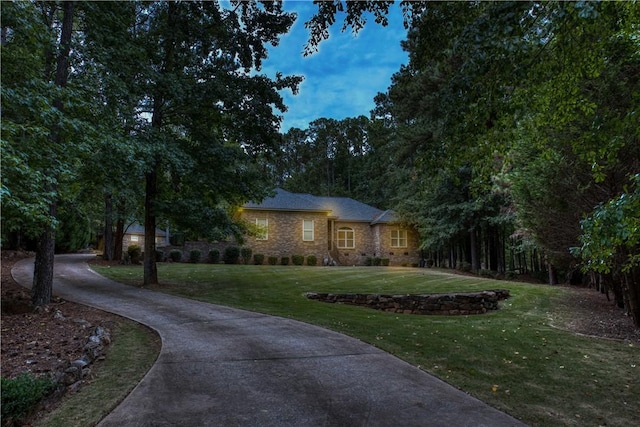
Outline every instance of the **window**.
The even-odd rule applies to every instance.
[[[268,219],[266,218],[256,218],[255,222],[258,234],[257,233],[256,240],[268,240]]]
[[[355,240],[354,233],[353,229],[345,227],[341,227],[338,231],[337,244],[338,248],[355,248]]]
[[[139,236],[137,235],[131,235],[130,239],[132,243],[133,242],[138,242],[139,240]]]
[[[314,221],[312,220],[303,220],[303,241],[314,241]]]
[[[400,248],[408,247],[407,246],[407,230],[395,229],[391,231],[391,247]]]

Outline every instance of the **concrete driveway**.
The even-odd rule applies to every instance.
[[[93,255],[65,255],[56,257],[54,295],[124,316],[153,328],[162,338],[162,348],[158,360],[141,382],[123,402],[98,425],[103,426],[393,426],[520,426],[524,424],[387,353],[353,338],[297,321],[199,302],[121,284],[102,277],[89,268],[86,262]],[[13,275],[23,286],[30,287],[33,273],[33,259],[20,261],[14,268]]]

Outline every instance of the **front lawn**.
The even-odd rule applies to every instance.
[[[636,425],[640,416],[640,351],[635,344],[579,336],[551,327],[550,323],[570,289],[461,276],[431,269],[368,267],[319,267],[183,264],[158,264],[161,284],[155,290],[218,304],[301,320],[353,336],[391,353],[531,425],[540,426],[623,426]],[[510,289],[511,298],[502,302],[500,310],[483,315],[454,317],[407,315],[381,312],[362,307],[326,303],[309,300],[303,295],[307,292],[357,293],[387,293],[391,294],[464,292],[497,288]],[[114,280],[134,285],[142,283],[142,268],[138,266],[95,267],[96,271]]]

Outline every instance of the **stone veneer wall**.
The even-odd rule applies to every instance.
[[[500,289],[476,292],[444,294],[400,295],[362,294],[341,294],[315,293],[311,292],[306,294],[307,298],[325,302],[358,305],[389,312],[409,314],[436,315],[458,315],[483,314],[490,310],[497,310],[499,301],[510,297],[509,290]]]

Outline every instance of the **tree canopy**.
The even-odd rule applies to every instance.
[[[157,282],[155,263],[155,229],[159,221],[171,223],[200,237],[211,237],[239,230],[229,208],[252,198],[257,199],[269,190],[272,177],[259,161],[278,145],[280,112],[287,110],[278,91],[286,87],[296,91],[301,77],[278,75],[273,79],[259,73],[267,53],[266,44],[276,45],[295,20],[295,15],[283,12],[281,2],[235,0],[228,2],[124,2],[2,3],[3,105],[3,223],[7,230],[19,230],[42,242],[46,230],[52,243],[59,226],[58,203],[77,200],[80,189],[71,183],[80,178],[93,189],[105,206],[117,205],[115,209],[105,207],[107,220],[137,219],[145,223],[145,283]],[[53,271],[53,245],[47,247],[46,271]],[[51,277],[42,286],[51,291]]]
[[[396,72],[386,93],[378,94],[372,115],[338,120],[318,117],[305,129],[293,129],[281,136],[279,114],[287,109],[278,91],[288,87],[295,92],[302,77],[260,74],[269,44],[276,45],[296,18],[283,10],[281,2],[232,0],[228,2],[2,2],[2,199],[3,242],[13,231],[38,241],[36,278],[44,295],[33,301],[45,301],[56,233],[66,241],[58,249],[80,246],[93,222],[104,223],[105,241],[116,223],[116,237],[108,237],[112,247],[126,219],[145,223],[145,283],[155,283],[155,226],[170,225],[194,236],[212,239],[244,231],[231,214],[232,208],[249,199],[261,199],[275,183],[293,191],[352,197],[382,208],[394,208],[405,222],[421,230],[424,255],[451,266],[506,274],[523,272],[545,275],[551,283],[588,272],[604,281],[640,326],[637,192],[640,167],[640,127],[637,122],[640,87],[640,9],[637,2],[399,2],[405,17],[409,62]],[[340,17],[343,30],[359,31],[364,25],[385,25],[393,1],[359,2],[315,2],[319,11],[305,24],[311,33],[305,54],[312,54]]]
[[[639,12],[638,2],[400,2],[409,32],[403,45],[411,60],[394,75],[388,93],[379,95],[372,118],[384,128],[382,143],[362,156],[385,178],[385,185],[393,188],[386,202],[420,230],[425,250],[447,250],[454,266],[456,258],[471,265],[471,269],[509,270],[522,263],[522,250],[529,254],[535,270],[547,270],[552,284],[559,277],[579,277],[578,267],[599,272],[640,325],[637,297],[637,229],[633,227],[640,213],[631,209],[640,162],[640,127],[637,119],[640,67]],[[386,26],[385,17],[394,1],[382,2],[319,2],[317,14],[307,24],[311,34],[306,52],[313,52],[340,15],[344,18],[343,29],[359,30],[369,17]],[[607,226],[604,218],[622,218],[624,232]],[[291,182],[310,173],[305,164],[304,174],[294,175]],[[376,182],[372,174],[362,178]]]

